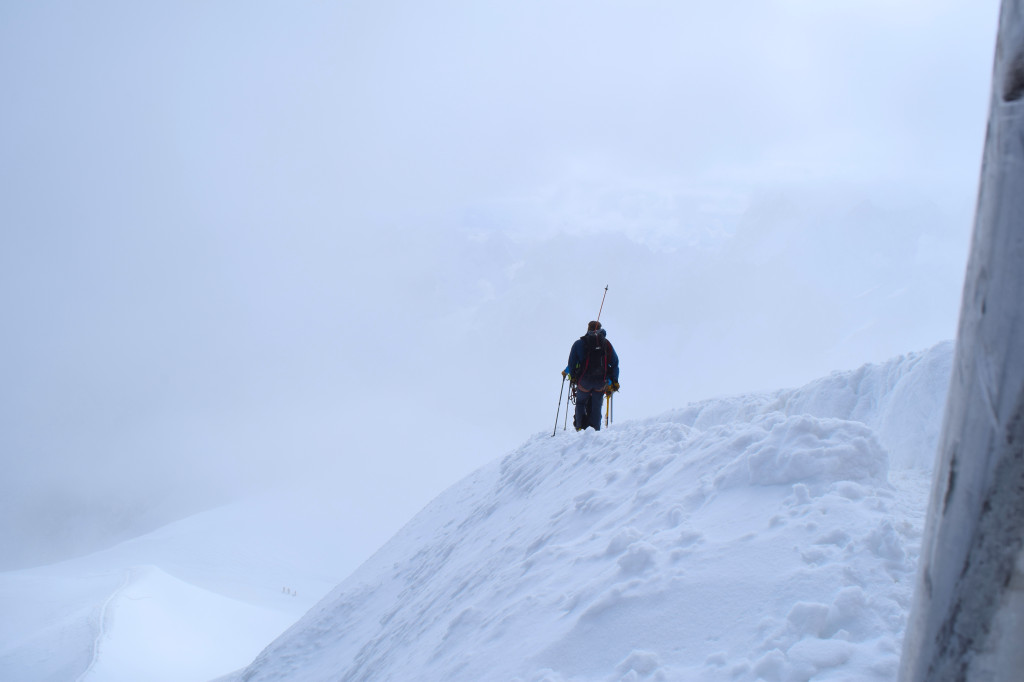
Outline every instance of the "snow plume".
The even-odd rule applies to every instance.
[[[953,348],[946,342],[928,351],[819,380],[801,389],[704,402],[653,419],[617,424],[602,432],[542,434],[446,491],[410,521],[395,537],[232,680],[507,680],[557,682],[581,680],[723,680],[894,679],[912,589],[931,467]]]

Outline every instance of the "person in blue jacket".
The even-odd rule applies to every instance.
[[[589,426],[599,431],[601,426],[601,407],[605,394],[619,390],[619,361],[616,352],[606,337],[606,332],[598,321],[592,321],[588,323],[587,333],[574,342],[570,352],[568,364],[561,374],[570,379],[571,389],[576,399],[574,425],[579,432]]]

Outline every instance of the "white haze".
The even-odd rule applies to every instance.
[[[725,2],[706,7],[676,2],[274,2],[78,3],[57,0],[0,7],[0,310],[0,459],[0,569],[79,553],[268,484],[316,481],[368,513],[351,521],[354,554],[369,552],[442,488],[532,433],[552,427],[560,376],[571,342],[597,314],[604,285],[610,286],[602,318],[623,362],[616,416],[641,417],[709,396],[799,384],[829,371],[887,358],[953,337],[976,188],[996,22],[996,2]]]

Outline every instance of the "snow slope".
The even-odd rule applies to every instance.
[[[926,351],[824,378],[800,389],[702,402],[653,419],[617,424],[602,432],[538,434],[514,452],[473,474],[438,497],[358,570],[231,680],[510,680],[556,682],[572,680],[892,680],[896,676],[900,646],[910,602],[936,442],[951,365],[951,342]]]
[[[78,680],[82,682],[182,682],[207,680],[243,666],[335,586],[359,561],[348,553],[362,539],[341,537],[339,518],[356,513],[339,500],[331,504],[310,501],[305,495],[286,493],[252,499],[202,513],[93,555],[45,567],[0,573],[0,680],[27,682]]]

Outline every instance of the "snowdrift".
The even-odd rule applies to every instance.
[[[821,379],[801,389],[707,401],[648,420],[617,424],[602,432],[538,434],[514,452],[473,474],[438,497],[358,570],[231,680],[432,680],[564,682],[572,680],[893,680],[910,601],[934,454],[951,365],[951,342],[923,352]]]

